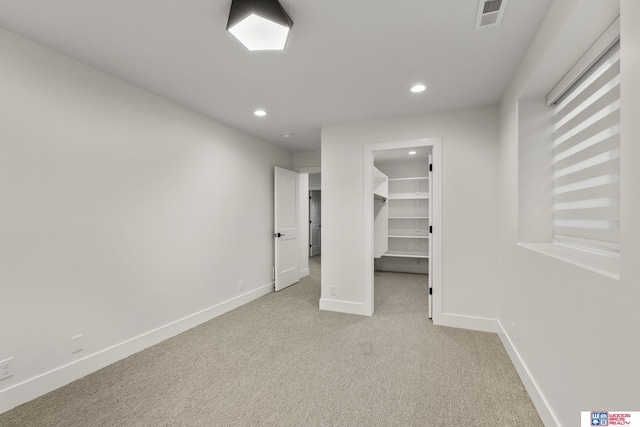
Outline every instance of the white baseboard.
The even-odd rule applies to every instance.
[[[310,270],[309,268],[305,268],[307,269],[300,270],[300,278],[302,278],[306,277],[310,275]]]
[[[479,331],[497,333],[499,330],[499,324],[496,319],[459,315],[456,314],[442,313],[442,326],[446,326],[459,328]]]
[[[340,312],[349,314],[353,314],[369,316],[373,314],[371,308],[366,307],[365,304],[352,302],[335,300],[326,299],[320,298],[319,308],[322,310]]]
[[[27,402],[72,382],[120,360],[161,342],[241,306],[273,291],[274,285],[273,282],[236,297],[195,313],[123,342],[89,355],[81,359],[18,383],[0,392],[0,414],[8,411],[19,405]]]
[[[544,395],[539,388],[509,337],[499,319],[497,322],[499,328],[498,335],[501,340],[527,391],[543,422],[546,427],[556,427],[561,425],[544,397]]]

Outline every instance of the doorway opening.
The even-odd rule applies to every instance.
[[[382,273],[403,273],[393,275],[398,289],[404,284],[410,281],[416,282],[422,289],[419,294],[427,301],[427,316],[432,317],[431,300],[429,293],[431,286],[429,272],[429,258],[432,251],[429,231],[432,203],[430,203],[430,180],[431,146],[421,146],[386,150],[374,152],[374,182],[379,184],[374,186],[374,270],[374,285],[377,289]],[[422,279],[410,278],[406,274],[422,275]]]
[[[365,169],[365,193],[373,196],[366,197],[363,222],[365,226],[365,293],[373,314],[375,302],[374,294],[375,271],[421,275],[417,280],[423,284],[425,297],[428,301],[426,315],[433,319],[435,324],[440,324],[442,315],[442,294],[441,267],[442,263],[441,208],[442,204],[441,159],[441,137],[415,140],[370,144],[366,145],[364,151]],[[416,281],[415,275],[411,280]]]
[[[320,173],[310,173],[308,178],[309,184],[309,257],[315,257],[321,255],[321,178]]]
[[[309,257],[314,257],[321,254],[321,194],[320,190],[310,190],[309,193]]]

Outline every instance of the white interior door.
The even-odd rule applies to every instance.
[[[432,226],[431,226],[433,219],[433,188],[432,155],[430,154],[428,159],[429,167],[428,179],[429,189],[429,210],[428,208],[429,226],[428,253],[429,254],[428,265],[428,317],[433,318],[433,278],[433,267],[432,269],[433,261],[433,241]]]
[[[310,221],[309,231],[310,243],[310,256],[315,256],[321,254],[321,194],[320,190],[312,190],[310,193],[309,205]]]
[[[284,169],[275,167],[274,204],[275,230],[274,234],[275,246],[275,290],[278,291],[298,282],[300,278],[300,273],[298,259],[299,250],[298,243],[298,173]]]

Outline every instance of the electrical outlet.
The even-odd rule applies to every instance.
[[[330,289],[330,295],[332,296],[336,296],[336,288],[335,286],[331,286]]]
[[[10,377],[13,376],[13,358],[9,358],[2,361],[0,361],[0,380],[2,380]]]
[[[244,288],[243,286],[244,282],[242,280],[240,281],[239,282],[239,291],[242,292]]]

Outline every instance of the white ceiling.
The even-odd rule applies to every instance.
[[[432,152],[432,146],[419,146],[421,147],[416,147],[396,149],[391,149],[374,152],[374,164],[393,161],[403,161],[421,159],[427,159]],[[412,155],[408,154],[410,152],[416,152]]]
[[[286,50],[282,52],[249,52],[225,31],[231,0],[0,0],[0,26],[184,106],[294,152],[320,149],[320,129],[323,125],[493,104],[498,103],[552,0],[509,0],[502,25],[477,31],[474,27],[478,5],[478,0],[280,0],[295,23]],[[428,92],[413,94],[407,89],[416,81],[428,83]],[[256,108],[264,108],[269,115],[260,119],[252,114]],[[284,139],[283,132],[292,132],[294,137]]]

